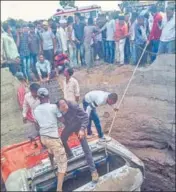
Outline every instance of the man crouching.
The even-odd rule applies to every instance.
[[[80,105],[75,104],[65,100],[66,99],[60,99],[57,104],[58,107],[64,119],[63,120],[65,127],[62,133],[61,138],[67,154],[70,158],[73,156],[72,152],[69,147],[67,143],[68,138],[72,133],[76,133],[78,135],[82,148],[84,152],[87,163],[91,172],[93,182],[97,182],[99,178],[92,155],[92,153],[90,149],[87,141],[85,136],[85,131],[87,128],[89,121],[88,115],[87,114],[83,109],[78,106]]]
[[[41,139],[42,144],[48,149],[48,152],[54,156],[57,163],[58,169],[58,178],[57,191],[62,191],[62,187],[64,179],[64,176],[67,170],[67,159],[64,147],[63,146],[61,139],[59,137],[57,121],[62,116],[57,107],[55,104],[50,104],[49,101],[49,94],[47,89],[45,88],[40,88],[37,92],[37,94],[40,100],[40,105],[37,106],[34,111],[34,115],[35,119],[39,126],[39,131]]]

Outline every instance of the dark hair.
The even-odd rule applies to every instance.
[[[72,16],[69,16],[67,19],[67,24],[70,24],[74,22],[74,20]]]
[[[72,68],[68,68],[66,69],[69,74],[69,76],[72,76],[74,74],[74,70]]]
[[[125,17],[120,15],[118,17],[119,20],[125,20]]]
[[[88,25],[93,25],[94,21],[93,23],[93,19],[94,18],[90,17],[88,19]]]
[[[37,92],[40,87],[41,86],[37,83],[32,83],[30,86],[30,91],[36,91]]]
[[[133,21],[137,19],[138,15],[138,13],[136,12],[132,12],[131,20],[133,20]]]
[[[7,32],[9,28],[9,24],[7,23],[3,23],[3,28],[5,32]]]
[[[35,28],[35,25],[31,23],[27,26],[29,26],[29,28]]]
[[[67,100],[63,98],[60,98],[56,103],[56,104],[59,108],[60,106],[59,102],[62,100],[66,102],[67,104]]]
[[[45,59],[44,54],[40,53],[38,56],[38,57],[43,56]]]
[[[116,93],[112,93],[108,95],[108,97],[109,99],[114,101],[116,103],[118,99],[118,95]]]
[[[157,7],[158,6],[154,5],[150,7],[149,11],[153,12],[151,13],[156,13],[157,11]]]
[[[80,19],[81,14],[79,13],[75,13],[75,17],[76,16]]]

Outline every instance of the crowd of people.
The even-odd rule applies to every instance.
[[[86,23],[84,18],[77,12],[74,17],[63,18],[58,21],[51,20],[45,21],[30,22],[28,25],[16,26],[12,30],[8,23],[3,23],[1,49],[2,47],[1,59],[4,67],[8,67],[14,76],[17,71],[22,71],[27,80],[32,81],[34,76],[41,81],[43,77],[47,77],[49,79],[53,70],[57,72],[62,69],[67,65],[74,68],[78,68],[82,66],[92,67],[96,59],[102,60],[106,63],[111,64],[119,64],[121,65],[130,63],[136,65],[146,44],[148,44],[147,50],[141,60],[141,64],[146,64],[148,61],[153,62],[158,54],[167,53],[175,53],[175,8],[170,6],[166,8],[166,13],[159,12],[155,5],[150,8],[148,12],[143,12],[139,13],[135,12],[128,12],[124,14],[116,14],[115,19],[113,14],[109,14],[107,20],[107,15],[103,14],[100,14],[96,21],[90,17]],[[12,60],[9,64],[7,60]]]

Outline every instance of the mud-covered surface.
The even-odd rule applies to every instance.
[[[144,162],[146,169],[146,178],[142,188],[145,191],[175,191],[175,55],[163,55],[155,61],[155,63],[148,67],[139,69],[136,74],[118,113],[111,134],[111,136],[126,146]],[[119,67],[111,65],[103,65],[94,67],[91,71],[87,72],[86,69],[77,70],[74,75],[79,80],[81,91],[81,99],[87,91],[96,89],[108,91],[113,91],[118,93],[120,99],[131,75],[134,67],[128,66]],[[3,146],[23,140],[23,134],[24,130],[19,110],[16,109],[8,115],[4,115],[1,122],[1,143]],[[114,113],[111,108],[107,106],[103,106],[98,109],[103,127],[105,133],[107,133],[112,121]],[[111,114],[109,118],[104,118],[103,115],[105,111]],[[63,79],[62,75],[58,80],[62,84]],[[1,104],[1,111],[4,110]]]

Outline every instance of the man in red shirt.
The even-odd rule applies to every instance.
[[[161,13],[157,12],[157,8],[155,5],[150,8],[151,13],[153,16],[153,25],[148,39],[151,43],[152,49],[152,53],[153,51],[154,55],[151,55],[151,61],[153,62],[156,58],[155,52],[156,53],[158,52],[159,42],[161,34],[161,30],[162,31],[159,27],[162,21],[162,17]]]
[[[114,37],[116,44],[116,49],[115,56],[117,64],[119,61],[121,66],[122,65],[124,64],[124,49],[126,37],[128,36],[128,27],[125,21],[125,17],[122,15],[123,16],[119,16],[118,20],[116,21],[115,28],[115,32]]]

